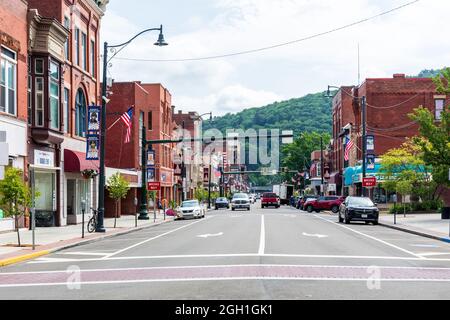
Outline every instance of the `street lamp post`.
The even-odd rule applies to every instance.
[[[153,44],[159,46],[164,46],[168,45],[164,39],[163,32],[163,27],[162,25],[158,28],[147,29],[139,33],[125,43],[110,46],[106,41],[104,44],[103,62],[102,97],[102,107],[101,126],[100,135],[101,139],[100,150],[99,186],[98,213],[98,217],[96,229],[96,232],[104,233],[106,231],[104,226],[105,200],[105,163],[106,123],[106,105],[109,101],[107,97],[107,73],[108,63],[122,50],[135,39],[146,32],[155,31],[160,31],[158,41]],[[108,60],[108,50],[114,50],[112,57]]]

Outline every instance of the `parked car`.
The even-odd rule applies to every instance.
[[[269,193],[269,192],[263,194],[261,200],[261,208],[263,208],[271,206],[278,208],[280,207],[280,200],[278,196],[274,193]]]
[[[215,202],[215,210],[219,210],[221,208],[225,208],[229,209],[230,207],[229,200],[227,198],[223,197],[219,198],[217,198]]]
[[[311,200],[318,199],[318,196],[310,195],[306,195],[308,196],[304,196],[300,197],[298,201],[297,200],[297,204],[296,208],[302,210],[304,210],[304,206],[305,202]]]
[[[351,221],[363,221],[367,224],[371,222],[375,225],[377,225],[379,220],[379,210],[370,198],[364,197],[347,197],[344,202],[340,205],[339,216],[339,222],[342,223],[350,224]]]
[[[235,194],[234,194],[232,199],[231,202],[231,207],[232,211],[235,211],[237,209],[245,209],[249,211],[250,211],[250,199],[248,195],[249,194],[241,193],[237,193]]]
[[[330,210],[334,213],[338,213],[339,211],[340,206],[345,199],[344,197],[334,196],[323,196],[325,197],[320,197],[317,199],[313,199],[306,201],[304,205],[304,209],[310,213],[313,211],[319,212],[323,210]]]
[[[205,206],[201,204],[198,200],[190,200],[182,202],[181,206],[177,208],[176,212],[177,216],[177,218],[182,219],[204,218],[206,210]]]

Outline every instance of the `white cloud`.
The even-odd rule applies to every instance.
[[[184,96],[174,97],[174,104],[178,107],[183,107],[187,111],[196,110],[200,112],[208,112],[211,110],[211,106],[215,106],[216,110],[214,113],[215,116],[224,114],[230,112],[238,112],[244,109],[262,106],[269,104],[273,102],[282,100],[283,98],[275,93],[261,90],[253,90],[237,84],[225,87],[217,92],[199,98],[188,96]]]
[[[357,42],[361,48],[361,77],[386,77],[398,72],[414,74],[425,68],[436,68],[450,64],[450,43],[441,37],[450,7],[450,0],[428,0],[354,27],[290,46],[257,53],[224,59],[193,62],[135,62],[114,60],[111,72],[117,80],[138,80],[163,83],[169,88],[178,107],[184,109],[195,107],[211,110],[216,114],[239,110],[246,107],[263,105],[281,98],[298,97],[308,93],[325,90],[328,84],[335,85],[355,84],[357,80]],[[151,46],[158,34],[146,35],[138,39],[119,55],[127,57],[161,59],[200,57],[247,50],[301,38],[363,19],[404,3],[408,0],[348,0],[344,2],[329,0],[214,0],[213,6],[216,10],[209,13],[193,11],[187,24],[196,28],[189,32],[180,29],[166,35],[169,47],[158,48]],[[147,26],[138,26],[131,22],[133,17],[122,17],[118,14],[108,10],[102,25],[104,37],[112,42],[125,41],[124,34],[134,34]],[[179,10],[189,10],[190,6],[183,2],[178,5]],[[150,2],[144,5],[149,11],[153,7]]]

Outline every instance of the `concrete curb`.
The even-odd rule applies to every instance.
[[[40,257],[67,249],[71,248],[100,241],[105,239],[123,235],[142,230],[148,228],[158,226],[167,223],[175,221],[173,220],[168,220],[159,222],[149,225],[129,229],[115,233],[111,234],[107,234],[103,236],[97,237],[92,239],[82,240],[81,241],[46,250],[43,250],[36,252],[6,259],[0,260],[0,267],[3,267],[11,265],[30,260]]]
[[[444,242],[449,243],[450,243],[450,238],[445,238],[438,236],[437,236],[422,232],[409,229],[400,227],[395,225],[388,224],[380,222],[379,221],[379,225],[385,227],[396,230],[401,231],[412,234],[427,238]]]

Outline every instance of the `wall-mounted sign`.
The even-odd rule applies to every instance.
[[[97,106],[89,106],[88,111],[88,129],[87,129],[89,133],[95,133],[100,131],[100,117],[101,107]]]
[[[366,143],[367,147],[367,151],[373,151],[375,150],[374,137],[375,136],[367,136],[366,139],[367,145]]]
[[[86,156],[86,160],[99,160],[99,148],[100,142],[99,135],[95,134],[91,135],[87,135],[86,145],[87,143],[86,149],[87,147]]]
[[[52,152],[48,152],[39,150],[35,150],[34,153],[34,164],[40,166],[50,167],[54,167],[54,153]]]

